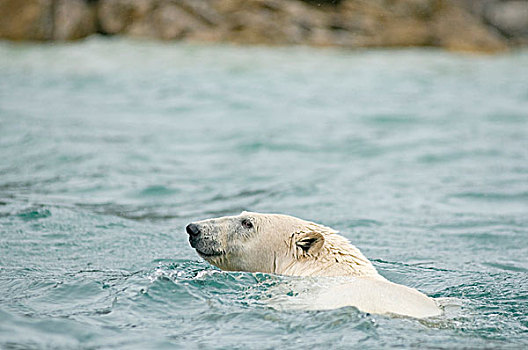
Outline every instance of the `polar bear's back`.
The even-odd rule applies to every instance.
[[[347,281],[342,281],[319,291],[315,297],[313,307],[317,309],[333,309],[348,306],[353,306],[364,312],[380,314],[395,314],[419,318],[432,317],[441,315],[441,311],[438,307],[433,299],[414,289],[384,280],[373,279],[369,278],[352,278]]]
[[[321,277],[308,280],[294,280],[274,290],[274,296],[271,301],[274,306],[287,309],[322,310],[335,309],[348,306],[352,306],[364,312],[379,314],[392,314],[420,318],[440,316],[442,312],[435,300],[414,289],[385,280],[366,277],[352,277],[338,278]],[[285,297],[287,290],[292,297]]]

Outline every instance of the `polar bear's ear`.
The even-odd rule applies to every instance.
[[[324,242],[324,237],[321,233],[314,231],[309,231],[307,232],[302,232],[298,234],[297,240],[295,243],[297,247],[301,248],[305,255],[316,255],[320,251],[323,246]]]

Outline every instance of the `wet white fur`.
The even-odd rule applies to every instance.
[[[244,212],[237,216],[224,217],[197,222],[204,231],[204,247],[210,244],[223,253],[218,257],[202,256],[212,264],[224,270],[272,273],[294,276],[329,277],[341,277],[312,293],[306,303],[306,308],[315,309],[329,309],[347,306],[356,306],[360,311],[382,314],[394,314],[421,318],[441,315],[441,311],[433,300],[417,290],[391,282],[382,277],[367,258],[345,238],[332,229],[321,225],[285,215]],[[243,219],[251,220],[253,228],[245,230],[240,226]]]

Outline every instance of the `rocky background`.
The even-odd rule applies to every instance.
[[[528,43],[528,1],[512,0],[0,0],[0,38],[15,40],[47,41],[52,40],[77,40],[96,33],[104,35],[120,35],[167,40],[179,40],[278,45],[300,44],[319,46],[363,47],[428,46],[441,47],[452,50],[493,52]]]

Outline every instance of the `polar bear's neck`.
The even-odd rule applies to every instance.
[[[296,259],[291,263],[284,267],[280,273],[287,275],[302,276],[338,276],[371,277],[384,279],[377,271],[370,261],[354,246],[344,237],[338,234],[333,233],[325,236],[325,242],[320,252],[316,256]]]

